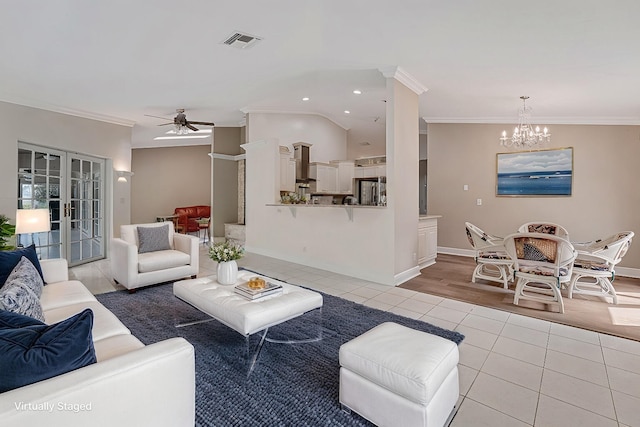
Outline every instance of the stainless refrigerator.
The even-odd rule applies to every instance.
[[[373,178],[367,178],[357,179],[358,197],[358,202],[360,205],[371,206],[382,206],[386,205],[386,177],[377,177]]]

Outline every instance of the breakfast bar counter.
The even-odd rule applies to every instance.
[[[318,209],[329,208],[329,209],[340,208],[345,209],[348,216],[349,221],[353,221],[353,209],[371,209],[375,210],[386,209],[386,206],[353,205],[339,204],[291,204],[275,203],[273,204],[268,204],[265,206],[278,207],[280,208],[285,207],[289,208],[293,217],[295,218],[297,214],[297,209],[300,208]]]

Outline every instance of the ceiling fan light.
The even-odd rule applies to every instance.
[[[189,133],[189,129],[185,126],[182,125],[178,123],[176,123],[175,126],[175,130],[177,135],[185,135]]]
[[[164,140],[183,139],[200,139],[207,138],[210,136],[206,134],[200,135],[196,135],[190,134],[188,135],[179,135],[167,136],[155,137],[154,140]]]
[[[201,129],[196,132],[192,131],[188,131],[188,134],[210,134],[212,133],[212,129]],[[174,135],[178,134],[175,129],[172,129],[168,131],[165,133],[168,135]]]

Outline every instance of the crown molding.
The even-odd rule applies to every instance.
[[[131,120],[88,111],[69,108],[36,100],[18,97],[10,97],[6,95],[0,95],[0,101],[27,107],[39,109],[57,113],[79,117],[108,123],[130,127],[134,126],[136,122]]]
[[[636,117],[535,117],[532,121],[539,126],[546,125],[635,125],[640,125],[640,118]],[[474,118],[462,117],[439,117],[423,116],[422,118],[426,123],[475,124],[517,124],[517,117],[478,117]]]
[[[260,146],[268,144],[269,141],[265,140],[259,140],[255,141],[249,142],[242,144],[240,144],[240,147],[246,152]]]
[[[418,95],[420,95],[428,90],[425,86],[412,76],[405,71],[401,67],[396,66],[392,67],[388,67],[378,68],[385,78],[393,78],[397,80],[402,83]]]
[[[209,156],[214,159],[228,160],[233,161],[237,161],[246,159],[246,154],[230,155],[218,153],[208,153]]]
[[[185,147],[192,146],[211,146],[211,141],[204,142],[196,142],[202,140],[172,140],[154,141],[153,140],[143,143],[132,143],[131,149],[163,148]]]
[[[262,107],[258,108],[243,108],[239,110],[246,114],[252,113],[271,114],[286,114],[309,115],[320,116],[332,122],[345,130],[349,130],[350,126],[347,125],[334,118],[318,112],[312,111],[286,110],[282,110],[275,107]]]

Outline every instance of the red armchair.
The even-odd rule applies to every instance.
[[[178,216],[176,222],[176,230],[185,233],[200,231],[200,227],[196,220],[202,218],[210,218],[210,206],[198,205],[199,206],[180,207],[174,209],[174,214]]]

